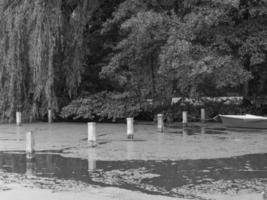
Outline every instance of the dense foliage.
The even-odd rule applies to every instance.
[[[142,112],[147,112],[151,110],[151,106],[148,102],[144,102],[137,99],[129,93],[113,93],[104,91],[99,93],[98,93],[87,98],[82,98],[72,101],[72,103],[62,109],[61,116],[65,118],[70,117],[74,119],[83,119],[106,120],[110,120],[114,121],[117,119],[124,119],[128,117],[134,117],[138,116]]]
[[[81,74],[83,70],[84,60],[84,31],[93,11],[98,7],[98,1],[90,0],[79,1],[49,0],[38,0],[34,1],[26,0],[18,1],[14,0],[10,1],[1,0],[0,9],[1,14],[0,23],[0,41],[1,45],[0,56],[0,79],[1,85],[0,89],[1,95],[0,100],[1,116],[2,120],[8,119],[13,122],[16,110],[20,110],[24,112],[24,117],[33,118],[41,118],[47,113],[47,109],[51,108],[54,112],[58,112],[60,107],[66,104],[66,100],[75,97],[79,86],[81,82]]]
[[[152,114],[161,106],[169,110],[172,96],[192,97],[226,95],[227,90],[241,93],[245,97],[257,96],[266,94],[267,84],[267,0],[116,0],[112,1],[104,0],[38,0],[34,1],[26,0],[0,0],[0,42],[2,47],[0,51],[0,104],[1,112],[0,116],[2,120],[14,120],[16,110],[22,110],[27,117],[36,119],[45,117],[48,108],[52,109],[55,115],[62,111],[61,116],[65,118],[81,118],[114,119],[124,117],[128,115],[136,116],[141,113],[149,110]],[[153,106],[147,106],[147,99],[153,99]]]

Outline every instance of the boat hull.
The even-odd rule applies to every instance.
[[[225,116],[220,116],[224,125],[227,127],[234,128],[244,128],[261,129],[267,129],[267,119],[255,120],[250,120],[234,118],[229,117]]]

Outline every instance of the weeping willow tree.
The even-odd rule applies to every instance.
[[[73,97],[77,94],[77,90],[81,81],[81,75],[83,67],[84,52],[83,49],[83,40],[85,27],[89,23],[92,12],[97,8],[99,4],[98,0],[82,0],[78,1],[72,0],[1,0],[0,3],[0,45],[1,43],[0,56],[0,116],[2,121],[6,120],[13,121],[17,110],[22,110],[26,120],[41,118],[45,116],[48,108],[52,109],[54,113],[58,111],[64,99]]]

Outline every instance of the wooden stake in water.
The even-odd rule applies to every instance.
[[[21,112],[17,111],[16,114],[16,124],[19,126],[21,126],[21,120],[22,122],[21,117]]]
[[[158,114],[157,117],[157,128],[159,132],[163,132],[164,127],[163,114]]]
[[[52,110],[50,109],[48,109],[48,123],[52,123]]]
[[[33,132],[29,131],[31,132],[27,132],[26,135],[26,158],[28,159],[32,159],[34,156],[34,144],[35,146],[34,136]]]
[[[94,122],[89,122],[88,125],[88,142],[90,147],[95,147],[96,145],[96,123]]]
[[[133,139],[134,135],[134,119],[132,118],[127,118],[127,138],[129,139]]]
[[[201,122],[204,123],[205,123],[205,109],[203,107],[201,110]]]
[[[187,111],[183,111],[182,114],[182,122],[183,126],[187,126],[188,120],[187,115]]]

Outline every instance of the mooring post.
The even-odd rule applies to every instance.
[[[205,123],[205,109],[203,107],[201,110],[201,122],[204,123]]]
[[[127,138],[129,139],[133,139],[134,135],[134,119],[132,118],[127,118]]]
[[[52,110],[50,109],[48,109],[48,123],[52,123]]]
[[[28,159],[32,159],[34,156],[34,146],[35,144],[34,135],[32,131],[28,132],[26,134],[26,158]]]
[[[188,120],[187,115],[187,111],[183,111],[182,114],[182,122],[183,126],[187,126]]]
[[[90,147],[95,147],[96,145],[96,123],[94,122],[89,122],[88,125],[88,142]]]
[[[159,132],[163,132],[164,128],[163,114],[157,114],[157,128]]]
[[[21,116],[22,116],[20,111],[17,111],[16,114],[16,124],[19,126],[21,126],[21,121],[22,123]]]

